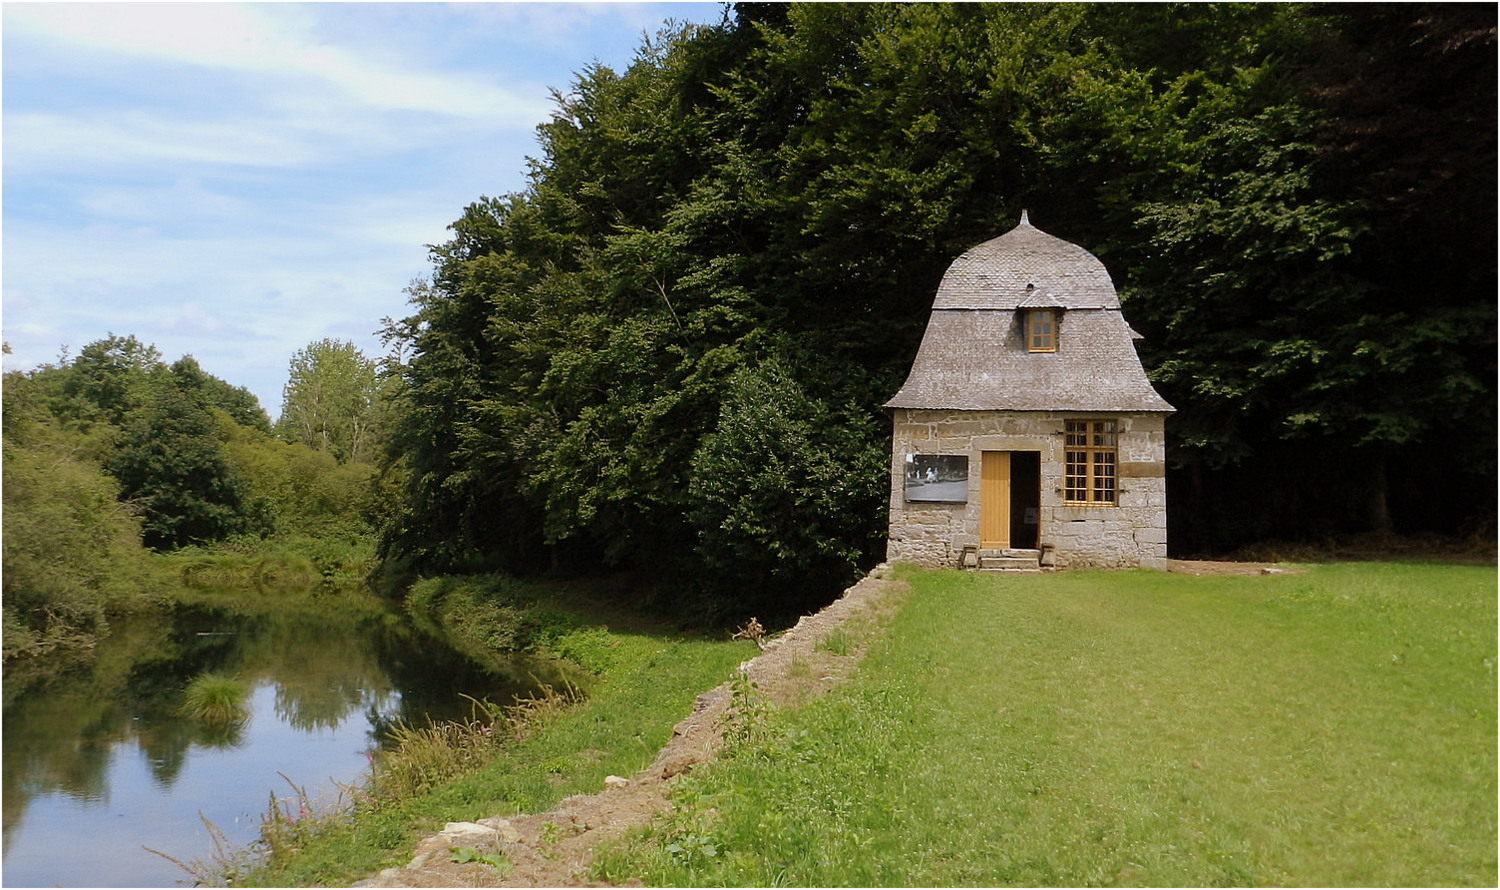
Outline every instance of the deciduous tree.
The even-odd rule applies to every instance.
[[[371,462],[376,452],[380,415],[382,408],[376,363],[365,357],[352,342],[324,339],[313,343],[294,354],[289,367],[289,379],[283,390],[283,407],[276,428],[281,437],[331,454],[341,462]]]

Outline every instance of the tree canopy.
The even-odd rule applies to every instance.
[[[288,382],[283,389],[283,407],[276,426],[278,434],[287,441],[302,443],[315,450],[328,452],[341,462],[371,463],[378,451],[379,410],[382,404],[376,363],[364,356],[352,342],[324,338],[298,351],[291,359]]]
[[[888,426],[879,408],[906,373],[942,271],[964,249],[1011,228],[1025,207],[1039,227],[1095,251],[1115,276],[1151,376],[1180,413],[1169,423],[1174,547],[1223,548],[1258,538],[1383,528],[1454,530],[1487,518],[1493,477],[1495,10],[1489,6],[1241,4],[736,4],[719,25],[671,30],[646,43],[626,71],[586,67],[543,126],[525,192],[471,203],[433,254],[432,278],[411,288],[412,314],[386,327],[404,352],[402,411],[390,445],[411,470],[403,509],[387,529],[383,552],[416,568],[590,566],[650,567],[672,597],[707,596],[710,607],[799,609],[881,556]]]

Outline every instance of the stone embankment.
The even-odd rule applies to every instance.
[[[690,714],[674,728],[673,737],[649,766],[631,777],[608,776],[600,793],[567,797],[553,811],[448,824],[443,831],[420,842],[406,867],[387,869],[354,887],[534,887],[593,886],[587,875],[597,847],[669,809],[668,785],[676,777],[713,758],[722,741],[725,718],[731,706],[731,682],[699,695]],[[770,701],[793,706],[821,695],[848,676],[863,653],[863,633],[848,634],[855,648],[818,646],[828,635],[859,615],[874,621],[896,609],[905,584],[891,580],[883,564],[819,613],[805,617],[790,630],[764,643],[761,654],[736,668]]]

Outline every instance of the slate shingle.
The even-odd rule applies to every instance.
[[[940,284],[924,337],[906,383],[885,407],[937,409],[1108,412],[1170,412],[1175,410],[1152,389],[1135,351],[1132,331],[1120,312],[1118,296],[1103,264],[1085,249],[1032,228],[1024,214],[1019,227],[973,248],[953,262]],[[1057,351],[1031,354],[1025,347],[1021,319],[1025,308],[1059,308]]]

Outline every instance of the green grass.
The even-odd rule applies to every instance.
[[[297,836],[296,849],[236,883],[253,886],[345,886],[384,868],[406,863],[419,836],[439,830],[445,822],[549,809],[567,795],[601,790],[605,775],[628,775],[648,765],[671,736],[671,727],[689,713],[696,695],[727,680],[733,667],[754,653],[753,644],[632,631],[610,631],[609,662],[589,688],[589,699],[555,714],[526,738],[501,750],[490,764],[429,793],[360,809],[356,818],[327,821]]]
[[[176,574],[182,586],[190,589],[215,590],[228,588],[251,589],[261,592],[282,593],[298,591],[359,588],[370,567],[374,549],[373,541],[367,537],[350,540],[331,537],[322,539],[303,536],[288,535],[265,539],[242,537],[212,544],[186,547],[154,556],[155,564]]]
[[[1109,885],[1494,886],[1496,882],[1496,574],[1493,567],[1381,564],[1318,566],[1301,575],[1193,577],[1142,571],[1007,577],[912,571],[913,593],[850,684],[799,710],[772,712],[732,744],[725,758],[678,783],[675,815],[601,858],[597,876],[619,883],[636,877],[653,886],[1080,886]]]
[[[212,672],[195,676],[187,685],[180,711],[185,716],[211,726],[226,726],[243,721],[248,717],[248,709],[245,703],[249,690],[245,683],[232,677]]]

